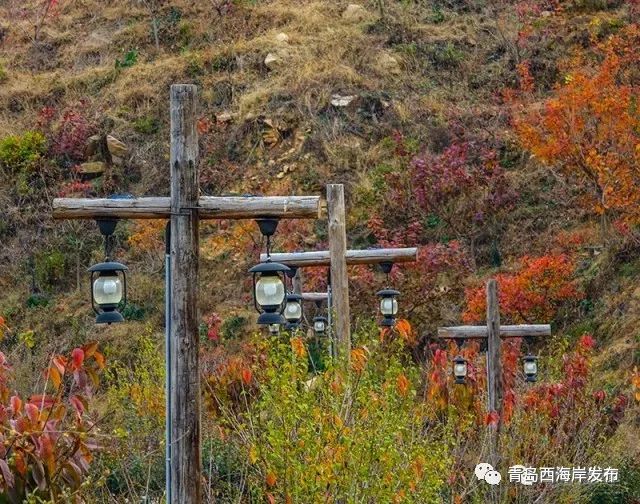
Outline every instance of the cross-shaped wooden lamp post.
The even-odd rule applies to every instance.
[[[197,99],[197,87],[193,85],[172,85],[170,93],[171,140],[170,154],[171,197],[151,197],[115,200],[111,199],[55,199],[53,203],[53,217],[59,219],[170,219],[170,239],[171,293],[169,335],[171,384],[168,393],[171,406],[168,420],[171,424],[171,468],[167,475],[170,482],[171,495],[167,495],[167,502],[183,504],[198,504],[202,503],[200,436],[200,377],[199,373],[197,295],[199,246],[198,231],[199,219],[233,219],[284,218],[317,219],[321,211],[320,196],[254,197],[200,197],[198,180]]]
[[[503,392],[500,338],[533,338],[551,335],[551,326],[547,324],[519,325],[500,325],[500,319],[498,293],[498,286],[496,280],[490,279],[486,287],[487,311],[486,326],[465,326],[443,327],[438,328],[438,338],[443,339],[452,339],[461,343],[467,339],[487,339],[487,353],[488,411],[498,413],[498,425],[492,425],[490,435],[490,462],[496,468],[499,461],[498,448],[498,437],[503,411]]]
[[[274,253],[270,255],[272,260],[291,267],[330,267],[331,280],[329,300],[330,304],[329,314],[334,313],[336,320],[334,337],[337,349],[337,356],[349,358],[351,347],[349,297],[348,290],[347,265],[360,265],[391,264],[413,262],[417,261],[417,248],[388,248],[382,249],[348,250],[344,247],[335,247],[336,241],[342,244],[341,240],[333,240],[330,228],[329,242],[330,250],[287,253]],[[327,193],[330,223],[331,222],[332,208],[329,189]],[[261,260],[266,260],[266,254],[261,254]],[[298,285],[302,284],[299,279]]]

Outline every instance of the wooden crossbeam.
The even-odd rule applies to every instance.
[[[301,294],[304,301],[326,301],[328,298],[328,293],[326,292],[307,292]]]
[[[499,334],[501,338],[536,337],[547,336],[551,336],[551,326],[548,324],[540,324],[526,325],[508,325],[500,326]],[[454,326],[452,327],[442,327],[438,328],[438,337],[444,339],[480,339],[487,338],[489,329],[485,326]]]
[[[348,265],[365,264],[378,264],[386,262],[397,263],[415,262],[417,259],[417,248],[391,248],[387,249],[346,250],[346,261]],[[271,253],[271,260],[291,266],[305,267],[318,266],[330,266],[330,251],[310,251],[308,252],[286,253]],[[261,254],[260,260],[264,262],[267,258],[266,254]]]
[[[254,219],[260,217],[276,217],[294,219],[318,218],[323,212],[320,196],[213,196],[199,197],[197,207],[199,219]],[[86,219],[109,218],[152,219],[170,218],[171,214],[170,197],[141,197],[132,199],[82,198],[56,198],[53,202],[53,218],[58,219]]]

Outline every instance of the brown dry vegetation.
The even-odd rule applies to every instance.
[[[518,146],[500,93],[518,85],[516,67],[526,56],[543,97],[561,78],[567,60],[588,41],[596,19],[601,27],[627,22],[630,15],[625,5],[538,20],[546,35],[524,53],[517,43],[520,26],[512,4],[499,2],[460,2],[386,1],[382,18],[375,1],[362,2],[366,11],[358,21],[342,17],[349,1],[292,0],[236,1],[229,12],[217,13],[211,1],[164,1],[154,12],[142,1],[63,0],[43,24],[37,40],[33,39],[41,2],[10,0],[0,3],[0,138],[34,129],[42,108],[80,111],[96,130],[102,128],[128,145],[130,151],[121,165],[111,167],[94,193],[126,192],[138,195],[168,195],[168,90],[172,83],[194,83],[200,87],[201,117],[209,126],[202,139],[201,187],[205,194],[248,193],[283,194],[320,194],[327,182],[345,183],[349,202],[349,242],[354,248],[373,245],[367,222],[385,189],[375,186],[376,170],[386,163],[394,167],[391,138],[397,130],[421,150],[440,153],[456,138],[491,144],[500,153],[509,180],[520,196],[518,203],[498,224],[500,256],[507,267],[524,255],[534,256],[565,249],[563,237],[572,232],[589,234],[586,245],[599,245],[596,220],[578,204],[585,192],[540,165]],[[26,384],[52,351],[95,338],[106,347],[106,358],[127,363],[138,342],[129,336],[151,330],[157,349],[161,346],[163,295],[161,236],[148,251],[139,252],[127,239],[140,230],[132,222],[119,225],[120,257],[131,267],[131,298],[140,312],[124,327],[95,328],[87,303],[88,286],[83,268],[101,257],[99,237],[93,223],[53,222],[48,210],[67,172],[51,163],[51,177],[38,194],[15,195],[13,178],[0,181],[0,255],[0,316],[6,317],[14,336],[32,328],[39,339],[33,351],[17,345],[10,350],[23,361],[18,371]],[[638,245],[615,242],[594,258],[587,249],[578,250],[580,280],[585,286],[586,302],[561,313],[554,327],[564,342],[571,342],[584,331],[593,331],[602,346],[596,362],[604,384],[628,391],[630,370],[640,363],[640,310]],[[221,223],[202,226],[201,314],[218,313],[225,319],[254,318],[248,302],[249,286],[244,272],[257,255],[257,227]],[[277,248],[322,247],[327,236],[323,224],[297,223],[285,228],[292,234],[278,239]],[[475,269],[463,282],[471,283],[494,269],[490,259],[496,237],[487,231],[478,238]],[[640,456],[636,404],[617,442]],[[463,299],[457,298],[436,322],[459,322]],[[350,106],[339,109],[330,103],[334,94],[357,96]],[[26,306],[35,294],[44,294],[49,304],[44,309]],[[354,280],[353,290],[365,299],[371,284]],[[49,260],[57,249],[65,251],[64,263],[55,269]],[[115,65],[133,50],[137,59],[131,66]],[[361,326],[369,308],[360,302],[355,310]],[[264,62],[268,54],[277,55],[278,62],[269,69]],[[155,47],[152,19],[158,23],[159,48]],[[385,212],[402,213],[403,201]],[[244,324],[237,334],[251,333],[252,324]],[[423,333],[433,334],[436,327],[421,327]]]

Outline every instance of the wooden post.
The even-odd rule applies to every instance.
[[[498,435],[502,418],[503,409],[502,404],[503,399],[502,380],[500,325],[499,303],[498,299],[497,282],[493,279],[488,281],[486,288],[487,304],[487,345],[488,395],[488,409],[489,413],[495,411],[499,415],[498,426],[491,427],[490,438],[490,458],[489,463],[498,468],[499,459],[498,450]]]
[[[343,184],[328,184],[327,189],[328,223],[328,231],[330,251],[330,271],[332,295],[332,306],[335,317],[335,330],[334,337],[337,347],[337,358],[349,360],[351,347],[350,332],[350,317],[346,255],[347,248],[346,243],[346,219],[344,189]]]
[[[171,266],[172,274],[171,297],[171,391],[172,453],[171,470],[172,494],[168,502],[183,504],[201,504],[200,410],[200,375],[199,371],[197,298],[199,241],[198,236],[198,172],[197,168],[198,146],[196,125],[197,87],[193,85],[172,85],[170,96],[171,140],[170,154],[171,170]]]
[[[303,286],[302,288],[303,283],[302,272],[300,268],[297,268],[295,274],[292,281],[294,294],[298,294],[302,295],[303,291]]]

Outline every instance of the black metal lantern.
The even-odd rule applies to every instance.
[[[313,329],[316,336],[323,336],[326,334],[327,326],[328,322],[326,317],[320,316],[316,316],[313,320]]]
[[[256,220],[262,234],[266,239],[267,243],[266,248],[267,260],[253,267],[249,271],[253,276],[253,288],[254,306],[260,315],[257,322],[260,325],[281,325],[286,322],[282,314],[284,307],[285,293],[285,274],[291,270],[285,265],[270,261],[270,239],[277,229],[278,219],[265,218]]]
[[[525,376],[525,380],[528,382],[536,382],[537,380],[538,366],[537,362],[539,357],[529,354],[523,358],[523,369]]]
[[[453,372],[455,379],[455,384],[464,384],[465,382],[468,371],[468,364],[466,360],[460,354],[453,359]]]
[[[298,294],[287,294],[286,297],[284,312],[284,316],[287,322],[287,329],[295,329],[299,327],[303,317],[302,296]]]
[[[96,323],[103,323],[110,324],[124,321],[124,316],[117,310],[121,306],[125,306],[127,302],[127,282],[126,273],[128,269],[125,265],[111,260],[114,244],[114,233],[118,222],[118,218],[98,218],[96,222],[104,239],[104,245],[105,261],[89,268],[91,288],[91,297],[92,307],[96,315]],[[129,199],[133,197],[128,194],[111,195],[108,199]]]
[[[122,264],[117,262],[104,262],[95,265],[88,269],[90,276],[92,288],[91,293],[92,307],[97,316],[96,323],[105,323],[109,324],[124,321],[122,314],[117,310],[121,302],[126,306],[127,298],[127,293],[126,272],[128,268]]]
[[[253,282],[254,306],[260,315],[257,322],[260,325],[284,324],[286,322],[282,314],[284,306],[285,294],[285,287],[283,275],[289,268],[285,265],[278,263],[268,261],[259,264],[251,268],[249,272],[253,274]]]
[[[387,288],[377,292],[377,296],[380,297],[380,311],[384,319],[379,323],[383,327],[394,327],[396,316],[398,312],[398,303],[397,298],[400,294],[400,292],[391,288]],[[388,284],[390,280],[390,276],[393,266],[393,262],[384,262],[380,264],[381,271],[386,274]]]
[[[383,317],[380,325],[384,327],[391,327],[395,325],[395,319],[398,312],[398,303],[397,298],[401,292],[391,289],[385,289],[377,292],[377,296],[380,297],[380,311]]]

